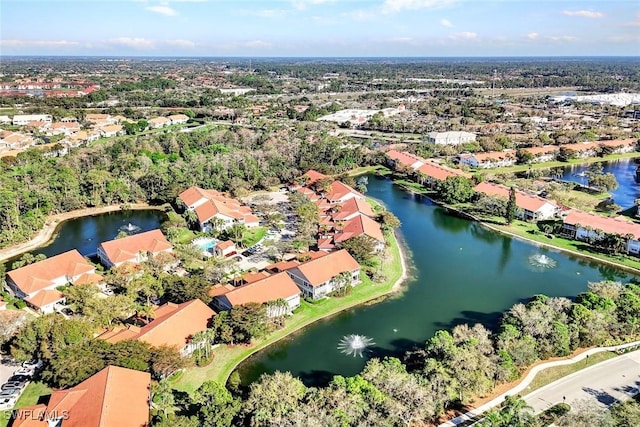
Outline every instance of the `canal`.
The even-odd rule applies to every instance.
[[[403,291],[379,303],[357,307],[316,323],[254,355],[241,365],[239,372],[244,383],[251,382],[264,372],[289,371],[309,385],[324,385],[335,375],[353,375],[360,372],[368,358],[389,355],[401,355],[407,350],[421,345],[439,329],[449,329],[460,323],[481,323],[489,327],[495,327],[503,311],[516,303],[525,301],[535,294],[572,297],[585,290],[589,281],[626,278],[625,274],[614,269],[543,248],[490,231],[473,222],[452,216],[429,201],[404,192],[387,179],[369,177],[368,195],[384,203],[402,222],[400,233],[408,253],[411,278],[405,283]],[[341,339],[348,334],[363,334],[375,342],[363,358],[344,355],[338,348]],[[535,261],[546,254],[546,265]]]

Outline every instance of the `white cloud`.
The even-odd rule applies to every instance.
[[[399,43],[410,43],[414,41],[415,40],[411,37],[397,37],[389,39],[390,42]]]
[[[478,38],[478,37],[477,33],[473,32],[458,32],[460,33],[450,34],[449,38],[457,40],[474,40]]]
[[[145,9],[152,12],[160,14],[166,16],[176,16],[177,12],[172,8],[166,5],[159,5],[155,6],[147,6]]]
[[[385,0],[382,6],[382,13],[388,14],[397,13],[406,10],[415,10],[427,8],[438,8],[448,6],[459,1],[457,0]]]
[[[321,4],[334,2],[337,0],[292,0],[292,4],[295,9],[302,10],[306,9],[309,5],[319,5]]]
[[[148,39],[142,38],[121,37],[108,40],[107,43],[111,45],[116,46],[131,48],[138,50],[153,49],[155,45],[154,41]]]
[[[621,26],[626,27],[640,27],[640,13],[639,13],[635,15],[637,16],[636,17],[635,21],[627,22],[621,24]]]
[[[0,40],[0,46],[9,47],[72,47],[79,46],[82,44],[80,42],[64,40],[28,40],[11,39],[7,40]]]
[[[272,44],[268,42],[266,42],[262,40],[254,40],[250,41],[247,41],[240,44],[245,47],[256,48],[267,48],[272,46]]]
[[[540,35],[539,34],[535,32],[532,32],[527,34],[527,38],[531,40],[535,40],[539,38]]]
[[[442,26],[447,27],[453,27],[453,24],[447,19],[441,19],[440,22]]]
[[[548,39],[552,41],[571,42],[576,41],[579,39],[578,38],[574,36],[564,35],[562,36],[549,36]]]
[[[176,39],[172,40],[167,40],[164,42],[166,45],[183,48],[188,48],[190,49],[195,47],[196,43],[192,41],[188,40],[180,39]]]
[[[569,16],[575,16],[589,18],[600,18],[604,16],[605,15],[601,12],[588,10],[577,10],[575,11],[566,10],[562,11],[563,14]]]

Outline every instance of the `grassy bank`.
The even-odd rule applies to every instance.
[[[231,346],[223,345],[213,349],[214,359],[210,366],[188,368],[180,378],[173,383],[173,387],[178,390],[190,392],[198,388],[204,381],[211,380],[224,384],[233,370],[245,359],[254,353],[316,321],[371,300],[378,298],[392,291],[394,284],[403,276],[403,269],[399,244],[393,235],[389,237],[390,245],[387,249],[387,256],[382,266],[382,270],[386,278],[385,282],[380,284],[372,283],[367,277],[363,277],[363,282],[354,288],[350,295],[340,298],[329,298],[313,304],[303,301],[300,308],[286,322],[285,327],[270,334],[265,338],[258,340],[247,346]]]
[[[587,243],[579,241],[566,239],[558,236],[550,238],[541,232],[535,224],[521,221],[514,221],[513,225],[483,224],[486,226],[500,232],[517,236],[530,241],[539,243],[562,250],[568,251],[576,255],[615,265],[624,269],[631,270],[637,274],[640,272],[640,260],[634,257],[621,254],[615,255],[610,255],[592,251]]]
[[[568,161],[554,161],[541,163],[517,165],[511,166],[486,169],[478,169],[477,171],[486,172],[496,174],[505,174],[521,172],[525,172],[529,170],[540,169],[547,169],[557,167],[561,167],[573,165],[580,165],[594,163],[636,158],[640,158],[640,152],[633,152],[629,153],[615,154],[603,157],[593,157],[576,159],[572,159]]]

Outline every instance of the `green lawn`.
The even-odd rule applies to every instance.
[[[616,265],[640,271],[640,261],[638,258],[620,254],[616,255],[612,255],[604,254],[589,250],[587,243],[579,241],[566,239],[558,236],[550,238],[541,232],[535,224],[521,221],[516,221],[510,226],[505,225],[491,224],[489,226],[494,229],[501,232],[510,233],[532,241],[538,242],[558,248],[574,252],[577,255],[596,258],[598,260],[616,264]]]
[[[175,241],[180,244],[188,244],[193,240],[196,238],[196,233],[193,232],[193,231],[186,228],[181,228],[180,227],[179,232],[175,238]]]
[[[538,373],[528,387],[523,390],[520,394],[523,395],[530,393],[538,389],[559,379],[581,370],[585,368],[610,359],[617,356],[614,352],[609,352],[605,351],[591,355],[588,358],[572,364],[552,367],[545,369]]]
[[[245,233],[242,241],[243,247],[247,248],[253,246],[258,242],[266,235],[267,231],[267,227],[256,227],[254,228],[248,228]]]
[[[555,161],[540,163],[509,166],[510,167],[504,167],[485,169],[479,169],[476,171],[484,171],[495,174],[504,174],[520,172],[525,172],[531,169],[545,169],[557,167],[562,167],[570,165],[576,165],[601,162],[623,159],[630,159],[640,157],[640,152],[633,152],[629,153],[615,154],[603,157],[593,157],[577,159],[572,159],[565,162],[559,161]]]
[[[52,390],[43,383],[35,381],[28,384],[24,391],[16,403],[13,409],[17,409],[37,404],[40,398],[40,397],[50,395]],[[0,427],[6,427],[10,420],[10,411],[4,411],[0,413]]]
[[[320,319],[342,311],[346,309],[380,297],[390,292],[394,284],[402,276],[402,266],[400,260],[400,248],[395,236],[391,235],[389,239],[390,245],[387,250],[387,256],[382,267],[386,281],[380,284],[372,283],[367,277],[363,277],[362,283],[355,287],[349,296],[338,298],[331,298],[312,304],[303,301],[300,309],[287,320],[284,328],[272,333],[265,338],[254,341],[250,346],[232,346],[222,345],[214,349],[214,360],[209,366],[188,368],[185,372],[173,385],[175,389],[190,392],[196,389],[206,380],[214,380],[224,385],[232,371],[247,357],[286,336]]]

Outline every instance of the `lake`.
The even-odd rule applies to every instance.
[[[46,245],[31,252],[35,254],[45,254],[47,258],[75,248],[84,256],[91,256],[95,254],[100,243],[114,239],[123,227],[128,227],[129,223],[134,227],[139,227],[134,231],[143,232],[158,228],[165,218],[164,212],[157,210],[128,210],[77,218],[64,222],[59,225],[53,240]]]
[[[423,345],[438,329],[449,329],[460,323],[481,323],[489,327],[495,327],[503,312],[517,302],[525,301],[535,294],[572,297],[585,290],[589,281],[626,278],[626,274],[615,269],[507,237],[484,228],[476,223],[452,216],[428,200],[403,191],[389,180],[370,176],[368,186],[368,195],[384,203],[401,221],[400,236],[409,253],[410,277],[402,292],[376,304],[360,306],[315,323],[261,351],[242,364],[239,370],[243,383],[251,382],[264,372],[289,371],[309,385],[324,385],[335,375],[353,375],[361,371],[367,359],[374,356],[399,355],[412,348]],[[362,334],[376,342],[362,358],[345,355],[338,348],[341,339],[348,334]],[[545,266],[533,260],[543,254],[550,260]]]
[[[635,199],[640,198],[640,185],[636,180],[636,170],[638,166],[633,159],[610,162],[603,162],[603,172],[613,174],[618,182],[619,186],[617,189],[610,192],[615,203],[625,209],[633,206]],[[562,179],[576,182],[587,185],[587,178],[582,175],[588,169],[590,165],[574,165],[564,167]]]

